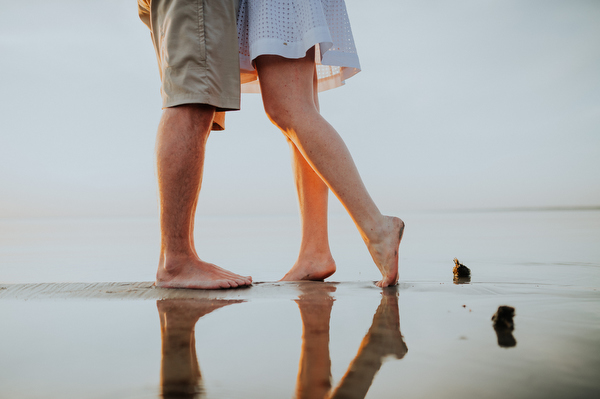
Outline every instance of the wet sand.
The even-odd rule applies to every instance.
[[[0,285],[0,303],[3,313],[0,391],[2,397],[160,397],[255,398],[301,397],[306,398],[345,397],[349,398],[442,397],[594,398],[600,391],[600,306],[600,293],[595,289],[553,285],[484,283],[455,284],[450,281],[442,283],[402,283],[397,287],[381,290],[369,282],[314,283],[258,283],[249,289],[213,291],[170,290],[153,288],[152,283],[40,284]],[[504,345],[492,325],[491,317],[501,304],[516,307],[514,344]]]
[[[0,397],[21,398],[55,397],[68,398],[201,398],[382,398],[475,397],[498,398],[594,398],[600,396],[600,293],[597,240],[600,213],[554,215],[482,215],[425,216],[416,223],[401,262],[401,283],[395,288],[379,289],[371,278],[343,279],[322,283],[257,282],[250,288],[214,291],[157,289],[151,282],[126,282],[0,283],[0,308],[2,315],[0,341]],[[17,279],[27,280],[28,261],[20,263],[16,243],[12,249],[0,246],[0,259],[12,265],[0,264],[0,272],[15,272],[14,267],[23,266]],[[491,318],[501,305],[515,307],[514,330],[495,329]],[[360,277],[362,261],[354,262],[347,260],[357,252],[348,244],[337,265]],[[457,257],[473,271],[470,280],[453,280],[453,257]],[[546,228],[559,220],[562,228],[550,233]],[[513,235],[508,227],[521,220],[522,224]],[[493,223],[495,232],[480,227]],[[438,227],[427,232],[428,221]]]

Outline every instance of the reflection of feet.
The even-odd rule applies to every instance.
[[[200,318],[222,307],[233,304],[243,302],[243,300],[223,300],[191,299],[165,299],[157,301],[157,306],[161,322],[165,323],[169,330],[173,328],[193,328],[198,320]]]
[[[325,330],[325,325],[327,330],[329,329],[329,320],[332,307],[335,300],[330,294],[336,292],[336,287],[328,283],[301,283],[299,286],[301,293],[296,301],[300,310],[304,328],[311,326],[317,326],[319,330]]]
[[[219,267],[213,264],[205,262],[194,256],[169,256],[168,259],[165,255],[160,262],[156,279],[156,287],[165,288],[217,289],[234,288],[238,287],[247,286],[252,285],[252,278],[241,276]]]
[[[300,283],[299,287],[301,294],[295,302],[297,303],[300,311],[303,325],[303,331],[305,335],[308,334],[313,337],[316,335],[327,333],[327,343],[328,341],[329,323],[331,311],[335,300],[330,294],[336,292],[336,287],[329,283],[313,283],[308,282],[304,283]]]
[[[403,235],[405,224],[400,218],[385,216],[386,220],[386,225],[382,227],[381,240],[375,241],[367,242],[368,249],[374,261],[381,273],[383,278],[375,284],[380,287],[385,287],[396,284],[398,280],[398,250]]]
[[[322,256],[299,256],[298,260],[280,281],[300,281],[304,280],[321,281],[330,276],[336,271],[336,265],[330,253]]]
[[[202,393],[202,381],[195,348],[195,325],[199,318],[219,308],[235,303],[244,302],[241,300],[172,299],[156,301],[160,319],[162,350],[160,382],[162,397],[166,399],[177,398],[198,398],[198,394]]]
[[[357,354],[339,384],[330,397],[335,398],[365,398],[376,374],[381,367],[385,358],[391,355],[401,360],[407,352],[407,347],[403,340],[400,330],[397,288],[391,287],[383,290],[380,304],[374,316],[372,325],[362,342]]]
[[[305,282],[298,285],[302,293],[296,301],[300,311],[303,326],[301,355],[295,397],[299,399],[310,399],[325,398],[331,388],[331,362],[329,354],[329,328],[330,316],[334,300],[330,293],[335,292],[336,287],[328,283],[317,283]]]
[[[400,331],[398,302],[397,295],[397,290],[393,288],[387,289],[383,291],[381,302],[373,319],[373,323],[365,339],[369,338],[368,342],[376,347],[381,357],[392,355],[398,359],[402,359],[408,350]]]

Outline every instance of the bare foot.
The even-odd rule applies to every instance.
[[[385,216],[386,220],[386,224],[382,228],[381,238],[377,241],[367,242],[367,246],[374,261],[381,273],[383,278],[375,284],[380,287],[385,287],[397,284],[398,278],[398,250],[403,234],[405,225],[403,221],[396,217]]]
[[[252,285],[252,278],[238,275],[213,264],[202,261],[196,256],[192,255],[188,256],[162,256],[159,264],[155,286],[163,288],[213,289],[223,289],[247,286]]]
[[[330,276],[336,271],[336,265],[330,253],[326,255],[318,256],[300,256],[294,265],[280,281],[300,281],[304,280],[321,281]]]

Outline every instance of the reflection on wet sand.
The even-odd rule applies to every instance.
[[[453,283],[457,285],[462,284],[468,284],[471,282],[471,278],[470,276],[462,277],[458,276],[454,276],[453,279]]]
[[[514,325],[513,318],[515,314],[515,310],[514,307],[502,305],[492,317],[493,327],[497,335],[497,341],[499,346],[505,348],[511,348],[516,346],[517,342],[513,335]]]
[[[166,398],[197,398],[203,396],[203,390],[200,369],[196,353],[195,334],[195,325],[200,318],[219,308],[236,303],[245,302],[240,300],[175,299],[157,300],[157,306],[160,318],[161,330],[162,353],[161,362],[160,383],[162,396]]]
[[[508,329],[505,329],[494,327],[494,329],[497,335],[497,342],[499,347],[506,348],[511,348],[516,346],[517,342],[513,335],[512,330]]]
[[[335,284],[325,283],[309,283],[298,285],[301,292],[296,301],[299,308],[303,328],[301,353],[296,388],[296,397],[313,399],[330,398],[364,398],[384,360],[389,355],[401,360],[408,351],[400,332],[397,287],[390,287],[382,289],[382,298],[373,318],[372,325],[363,339],[356,355],[338,385],[332,389],[331,362],[329,347],[330,315],[335,300],[332,295],[336,290]],[[203,397],[204,393],[200,369],[196,353],[195,332],[195,325],[200,318],[219,308],[244,301],[239,300],[183,299],[157,300],[157,306],[160,318],[162,349],[160,383],[162,396],[166,398],[196,398]]]
[[[329,340],[330,316],[333,305],[334,299],[330,294],[336,291],[336,287],[332,284],[327,283],[315,284],[299,284],[301,293],[296,301],[299,308],[303,327],[301,353],[296,388],[296,397],[309,399],[316,398],[325,398],[331,389],[331,363],[329,351]]]
[[[364,398],[385,358],[391,355],[399,359],[403,358],[408,350],[400,331],[397,287],[388,287],[383,289],[381,302],[374,316],[371,327],[363,339],[357,353],[337,387],[331,390],[331,362],[329,352],[329,321],[334,299],[329,295],[335,291],[335,286],[326,283],[315,285],[300,285],[301,294],[296,301],[299,307],[303,325],[302,348],[296,390],[296,398]]]

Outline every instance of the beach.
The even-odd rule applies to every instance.
[[[331,246],[339,271],[324,282],[277,282],[296,258],[298,241],[297,217],[204,217],[197,220],[196,240],[206,259],[255,278],[251,288],[213,291],[156,289],[152,284],[158,248],[158,231],[155,219],[0,220],[0,306],[3,316],[0,345],[0,397],[23,398],[53,397],[126,398],[187,397],[226,398],[342,397],[363,398],[483,397],[490,398],[592,398],[600,395],[600,273],[600,210],[530,210],[410,213],[404,216],[407,228],[400,252],[400,280],[398,286],[382,289],[374,285],[378,273],[350,220],[342,215],[331,216]],[[491,317],[502,304],[515,308],[514,330],[495,330]],[[455,257],[471,269],[471,280],[454,281],[452,271]]]
[[[243,94],[238,112],[227,112],[226,131],[211,133],[201,162],[202,182],[193,225],[195,248],[202,259],[254,280],[252,287],[214,291],[158,289],[154,285],[160,250],[159,207],[165,204],[162,168],[156,163],[161,141],[155,133],[163,115],[161,73],[157,68],[157,50],[150,36],[178,30],[169,18],[168,31],[154,27],[152,35],[140,19],[137,2],[3,1],[0,14],[3,82],[0,111],[0,399],[78,398],[330,398],[413,399],[600,398],[600,78],[600,1],[348,1],[322,2],[344,8],[351,24],[342,25],[336,16],[332,33],[349,31],[363,70],[342,87],[320,93],[315,105],[344,140],[363,181],[328,196],[330,248],[338,270],[324,282],[278,282],[296,262],[301,239],[294,168],[290,168],[288,141],[266,115],[262,95]],[[349,215],[333,194],[351,194],[364,183],[381,213],[400,217],[407,224],[399,251],[399,283],[385,290],[374,286],[380,275]],[[469,278],[454,279],[454,258],[472,270]],[[159,62],[179,71],[173,53]],[[201,64],[205,64],[210,46],[199,45]],[[331,172],[342,176],[353,170],[346,167]],[[300,44],[285,40],[288,50]],[[341,53],[332,43],[330,55]]]

